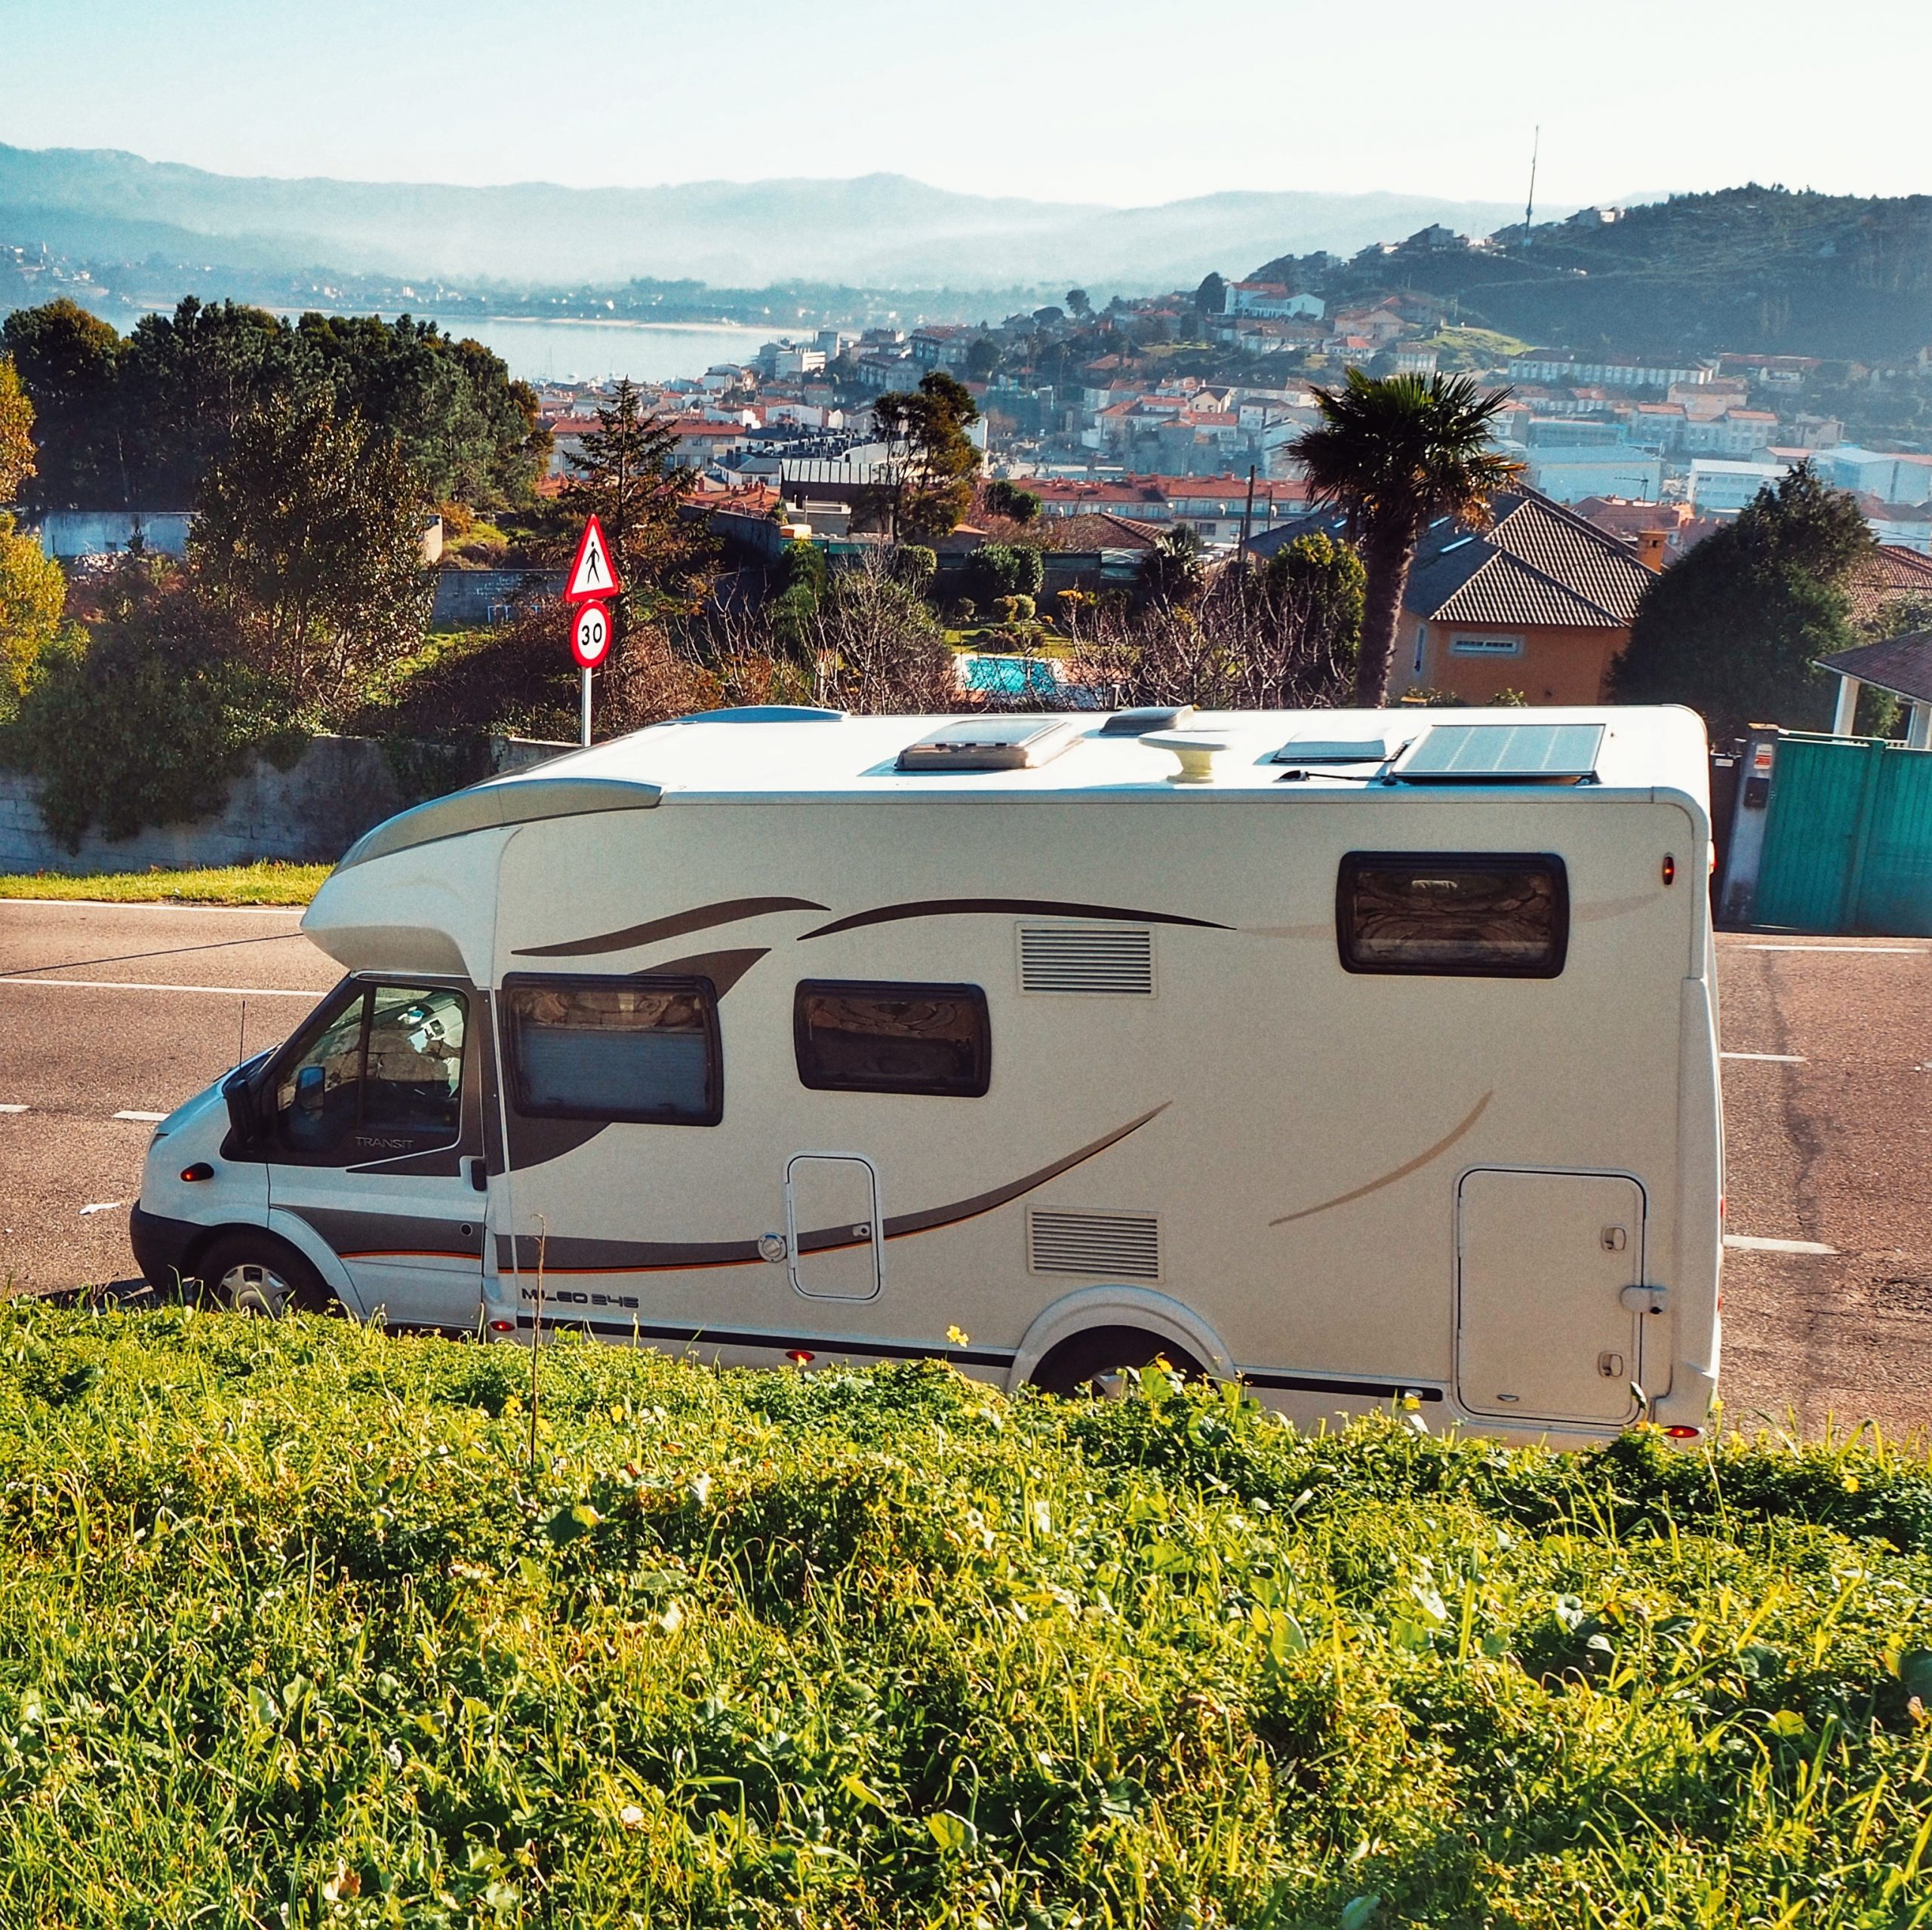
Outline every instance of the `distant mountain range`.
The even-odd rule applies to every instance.
[[[992,287],[1058,280],[1148,289],[1189,284],[1211,269],[1236,275],[1258,260],[1324,250],[1345,255],[1438,223],[1469,234],[1487,234],[1521,214],[1506,204],[1387,193],[1227,192],[1132,209],[950,193],[899,174],[586,189],[536,183],[487,187],[229,177],[110,150],[0,148],[0,241],[85,258],[291,270],[326,267],[347,272],[460,277],[569,287],[645,277],[752,287],[796,278],[858,286]]]

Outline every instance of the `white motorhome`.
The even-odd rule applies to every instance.
[[[352,1315],[521,1339],[553,1325],[731,1363],[861,1363],[938,1355],[998,1382],[1067,1389],[1155,1358],[1232,1377],[1303,1421],[1411,1400],[1428,1424],[1566,1441],[1601,1437],[1642,1415],[1687,1435],[1706,1426],[1716,1388],[1721,1168],[1704,736],[1685,710],[1592,709],[916,718],[737,711],[654,727],[417,807],[368,833],[322,887],[303,927],[349,974],[290,1040],[185,1105],[158,1129],[133,1232],[148,1277],[190,1277],[238,1305],[338,1303]]]

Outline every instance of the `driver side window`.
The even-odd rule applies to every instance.
[[[461,1123],[462,1064],[466,1026],[466,1000],[456,991],[382,985],[362,988],[315,1034],[277,1080],[274,1102],[275,1139],[285,1151],[299,1160],[348,1165],[437,1149],[457,1140]]]

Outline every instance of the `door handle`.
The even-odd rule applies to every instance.
[[[479,1193],[488,1192],[488,1178],[486,1161],[478,1155],[464,1158],[462,1163],[472,1188]]]

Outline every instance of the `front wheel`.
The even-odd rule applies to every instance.
[[[336,1298],[314,1267],[295,1249],[269,1234],[243,1231],[220,1236],[196,1262],[195,1274],[210,1295],[224,1309],[258,1317],[280,1319],[293,1311],[321,1312],[337,1309]]]

